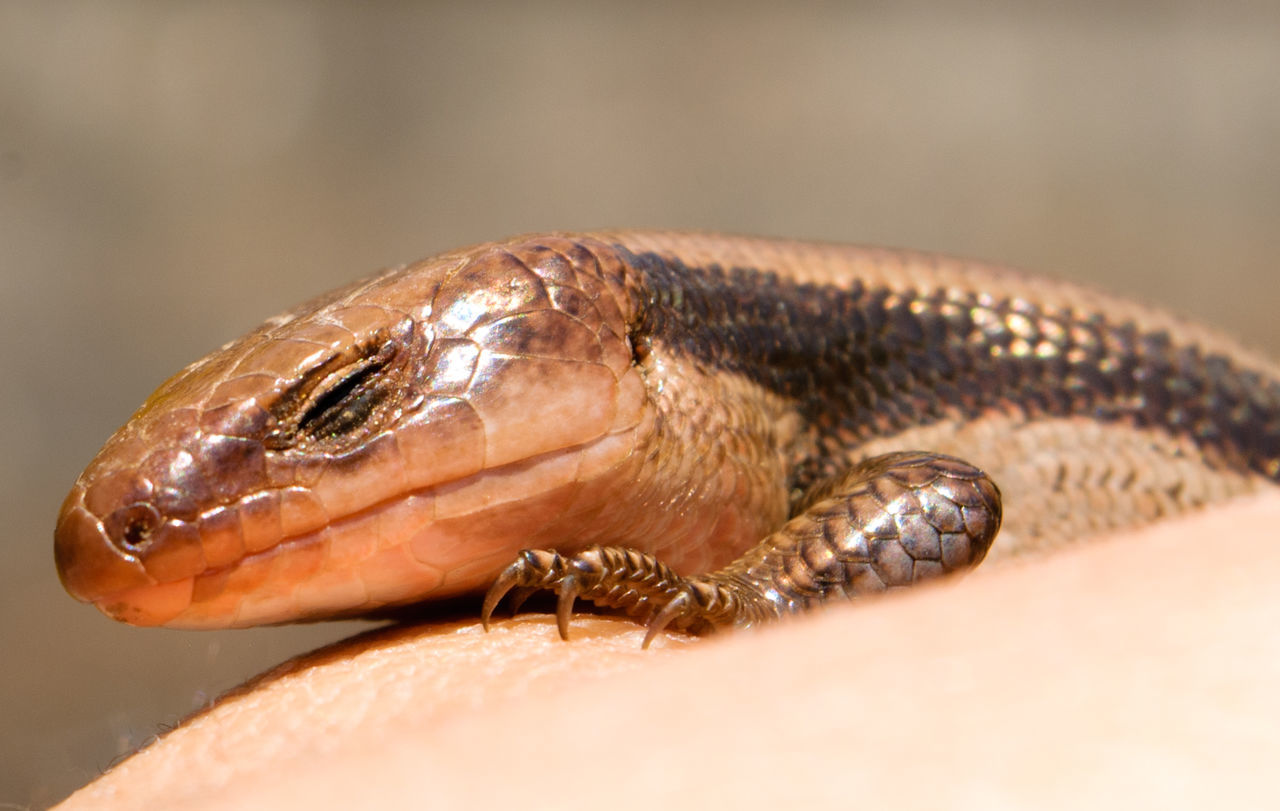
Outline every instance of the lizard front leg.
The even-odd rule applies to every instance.
[[[485,597],[481,616],[486,628],[496,606],[513,589],[517,605],[534,590],[549,589],[558,593],[557,619],[560,635],[567,640],[569,620],[577,597],[638,616],[648,625],[644,646],[667,626],[702,634],[723,627],[743,627],[798,612],[838,597],[847,599],[909,585],[979,564],[988,551],[1001,523],[1000,490],[980,469],[952,457],[916,451],[887,454],[865,460],[823,487],[824,494],[733,563],[713,573],[679,576],[652,555],[623,547],[595,546],[569,556],[549,550],[524,550],[499,576]]]

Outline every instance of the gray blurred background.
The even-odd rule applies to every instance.
[[[696,228],[912,246],[988,258],[1094,283],[1215,322],[1276,355],[1280,345],[1274,258],[1280,253],[1280,27],[1277,5],[1094,1],[1040,6],[1023,2],[919,3],[654,4],[6,3],[0,6],[0,456],[0,502],[6,522],[0,579],[0,803],[47,805],[91,778],[117,757],[248,675],[360,627],[352,624],[216,633],[172,632],[121,627],[63,595],[51,562],[51,527],[62,496],[96,449],[166,375],[295,301],[383,266],[515,232],[621,225]]]

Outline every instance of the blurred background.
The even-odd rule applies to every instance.
[[[0,508],[6,518],[0,587],[0,804],[47,806],[223,690],[293,654],[354,632],[356,624],[212,633],[135,629],[115,624],[63,594],[52,565],[51,532],[58,503],[92,453],[165,376],[280,309],[376,268],[520,231],[617,226],[680,227],[910,246],[985,258],[1093,283],[1217,323],[1270,353],[1280,354],[1276,260],[1280,247],[1280,6],[1189,2],[713,3],[254,3],[2,3],[0,7],[0,432]]]

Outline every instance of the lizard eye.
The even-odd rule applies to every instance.
[[[377,405],[387,398],[390,388],[381,377],[395,354],[395,344],[387,341],[373,354],[327,376],[318,386],[298,422],[298,432],[317,440],[345,435],[366,422]]]
[[[281,450],[297,446],[302,441],[342,445],[344,440],[359,438],[371,419],[398,389],[391,367],[399,352],[399,344],[392,338],[361,348],[345,356],[332,357],[303,375],[297,388],[287,393],[274,410],[281,426],[266,439],[267,448]]]

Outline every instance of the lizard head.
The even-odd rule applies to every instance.
[[[544,237],[487,245],[394,270],[334,292],[275,318],[182,371],[163,384],[97,454],[66,498],[55,531],[55,555],[62,582],[73,595],[128,623],[179,627],[223,627],[339,615],[476,589],[528,538],[580,506],[582,485],[631,457],[646,418],[646,397],[627,340],[628,298],[622,271],[589,242]]]

